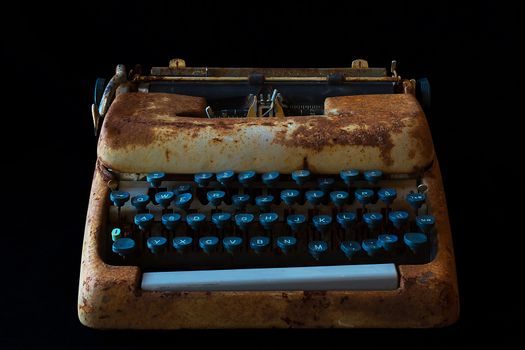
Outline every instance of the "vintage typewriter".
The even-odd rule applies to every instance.
[[[99,133],[98,154],[88,210],[81,268],[78,304],[80,322],[96,328],[178,329],[185,328],[385,327],[437,327],[451,324],[458,318],[459,304],[452,241],[440,172],[425,115],[415,95],[428,102],[429,86],[423,81],[402,79],[394,69],[370,68],[365,60],[355,60],[349,68],[290,69],[258,68],[189,68],[182,59],[173,59],[167,67],[152,67],[150,76],[142,74],[139,65],[128,72],[122,64],[108,83],[98,79],[92,111],[95,133]]]

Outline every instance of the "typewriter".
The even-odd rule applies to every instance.
[[[187,67],[183,59],[172,59],[168,67],[152,67],[149,76],[138,65],[128,71],[120,64],[110,81],[97,80],[92,111],[95,134],[99,134],[96,164],[87,215],[80,275],[78,306],[80,322],[92,328],[168,329],[193,328],[425,328],[446,326],[458,320],[459,307],[453,248],[442,181],[422,103],[429,100],[429,85],[424,81],[402,79],[396,72],[395,60],[390,68],[369,68],[366,60],[354,60],[351,67],[310,69]]]

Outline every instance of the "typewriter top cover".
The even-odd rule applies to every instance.
[[[92,111],[95,133],[99,135],[97,160],[86,224],[78,302],[80,321],[94,328],[160,328],[411,327],[439,327],[456,321],[459,309],[454,258],[443,187],[428,125],[420,102],[429,102],[429,82],[401,79],[392,63],[390,76],[384,68],[370,68],[365,60],[355,60],[350,68],[310,68],[306,69],[186,67],[184,60],[173,59],[168,67],[152,67],[150,75],[142,75],[140,65],[129,72],[120,64],[110,81],[97,80]]]

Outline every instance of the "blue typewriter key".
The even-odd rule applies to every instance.
[[[212,216],[212,221],[216,226],[219,229],[223,229],[231,220],[231,214],[226,212],[222,212],[218,213],[214,213]]]
[[[244,209],[249,202],[250,200],[250,196],[247,194],[243,194],[241,195],[233,195],[232,197],[232,201],[234,205],[237,209]]]
[[[148,230],[151,226],[154,220],[154,215],[150,213],[145,213],[143,214],[139,214],[135,215],[134,219],[134,223],[138,226],[140,230],[144,231]]]
[[[420,208],[425,201],[427,196],[423,193],[409,193],[406,197],[407,202],[409,203],[412,208],[416,209],[416,210]]]
[[[427,233],[431,231],[435,225],[435,217],[431,215],[422,215],[416,217],[416,225],[425,233]]]
[[[227,186],[233,180],[235,175],[234,171],[230,170],[226,170],[226,171],[219,172],[216,174],[216,178],[218,182],[222,184],[223,186]]]
[[[157,254],[160,253],[166,248],[167,244],[167,240],[165,237],[159,236],[156,236],[148,238],[147,242],[147,246],[153,254]]]
[[[324,196],[324,192],[319,190],[310,190],[312,191],[307,191],[305,194],[306,200],[311,204],[315,206],[320,204]]]
[[[185,193],[190,193],[190,195],[192,191],[192,187],[190,184],[184,183],[186,184],[178,184],[173,190],[173,191],[177,196],[182,194]]]
[[[240,237],[236,237],[233,236],[229,237],[225,237],[222,242],[225,250],[229,252],[229,253],[233,253],[241,248],[243,241],[244,240]]]
[[[177,237],[173,238],[172,242],[173,248],[180,252],[182,252],[188,249],[192,246],[193,240],[191,237],[183,236],[179,236],[181,237]]]
[[[239,172],[238,179],[239,181],[242,185],[247,186],[248,186],[255,181],[256,175],[255,171],[244,171],[240,173]]]
[[[340,248],[343,253],[349,258],[351,258],[361,251],[361,245],[356,241],[345,241],[340,244]]]
[[[191,213],[193,214],[188,214],[186,217],[186,221],[189,226],[194,230],[199,230],[200,226],[201,228],[204,222],[205,222],[206,216],[205,214],[201,213]]]
[[[355,181],[358,180],[359,176],[359,171],[355,169],[350,169],[348,170],[344,170],[340,172],[340,176],[343,181],[349,186]]]
[[[194,175],[194,181],[197,183],[199,187],[203,187],[207,186],[213,177],[213,174],[209,172],[201,172],[203,173],[198,173]]]
[[[382,234],[378,236],[378,240],[381,246],[387,251],[391,251],[395,249],[398,243],[398,238],[396,235],[390,234]]]
[[[372,201],[374,195],[374,191],[370,189],[357,189],[355,192],[355,196],[358,201],[364,206]]]
[[[114,205],[118,207],[122,207],[130,198],[130,194],[128,192],[122,191],[112,191],[110,194],[110,199],[113,203]]]
[[[298,199],[300,195],[300,193],[298,190],[292,189],[288,189],[281,191],[280,198],[286,203],[284,204],[290,205],[294,204]]]
[[[375,212],[369,212],[364,214],[363,215],[363,220],[368,226],[368,227],[372,230],[380,226],[383,220],[383,216],[381,213]]]
[[[217,247],[219,243],[219,238],[214,236],[208,236],[204,237],[199,238],[199,244],[200,248],[204,250],[204,252],[209,254],[210,253],[216,250]]]
[[[174,193],[170,191],[166,191],[168,192],[159,192],[155,194],[155,201],[163,207],[166,208],[169,206],[175,197]]]
[[[175,206],[178,208],[182,210],[188,210],[191,205],[191,204],[193,197],[191,193],[184,193],[179,195],[178,195],[175,200]]]
[[[281,236],[277,238],[277,245],[280,250],[285,254],[297,246],[297,240],[295,237],[291,236]]]
[[[146,180],[150,185],[152,187],[156,188],[160,187],[161,183],[165,178],[165,173],[163,172],[153,172],[148,174],[147,173]]]
[[[240,229],[244,231],[248,229],[250,225],[254,220],[254,215],[250,213],[243,213],[235,215],[235,222],[236,224],[239,228]]]
[[[219,206],[223,200],[225,196],[225,192],[223,191],[211,191],[207,192],[207,198],[210,204],[214,206]]]
[[[349,228],[356,222],[357,216],[354,212],[341,212],[336,214],[336,219],[339,224],[343,229],[347,229]]]
[[[271,195],[261,195],[263,196],[258,196],[255,198],[255,202],[258,208],[261,210],[266,211],[264,210],[269,210],[271,205],[274,201],[274,197]]]
[[[325,232],[330,226],[332,222],[332,217],[328,215],[316,215],[318,216],[314,216],[312,220],[315,227],[319,232]]]
[[[122,237],[122,233],[120,228],[113,228],[111,232],[112,241],[116,241],[118,239]]]
[[[304,184],[309,179],[311,174],[309,170],[295,170],[297,171],[293,171],[291,175],[292,179],[296,182],[296,184],[300,186]]]
[[[142,195],[138,195],[131,198],[131,204],[138,210],[145,210],[150,201],[150,197],[148,195],[144,194]]]
[[[322,178],[318,179],[318,186],[322,191],[327,192],[333,188],[335,181],[333,178]]]
[[[370,183],[371,184],[375,184],[380,180],[383,175],[383,172],[380,170],[368,170],[370,171],[365,171],[363,174],[364,179]]]
[[[306,218],[305,215],[299,214],[291,214],[293,215],[288,215],[287,219],[287,223],[290,227],[292,231],[297,231],[304,227],[306,222]]]
[[[279,181],[280,173],[276,171],[271,171],[273,172],[268,172],[263,174],[262,177],[262,181],[265,185],[270,186],[274,185],[275,184]]]
[[[261,224],[265,230],[271,230],[277,221],[279,217],[277,213],[272,212],[270,213],[264,213],[260,214],[259,219],[259,220]]]
[[[427,236],[423,233],[406,233],[404,236],[404,242],[411,251],[416,254],[420,252],[426,245],[427,241]]]
[[[387,205],[391,205],[394,200],[397,196],[397,192],[395,189],[391,188],[383,188],[378,191],[378,195],[379,199],[385,203]]]
[[[250,248],[256,252],[257,253],[261,253],[268,249],[270,244],[270,240],[269,237],[263,236],[255,236],[250,239]]]
[[[181,217],[181,215],[177,213],[172,213],[170,214],[166,214],[162,215],[161,220],[164,227],[169,230],[174,230],[175,228],[176,223],[180,221]]]
[[[362,242],[362,246],[363,250],[365,250],[368,255],[372,257],[377,255],[381,252],[382,248],[382,246],[378,239],[367,239]]]
[[[126,238],[120,238],[113,242],[112,247],[112,251],[122,256],[128,255],[134,252],[136,245],[134,240],[130,238],[124,237]]]
[[[393,224],[396,228],[401,228],[404,224],[408,222],[409,216],[408,212],[402,211],[393,211],[388,214],[389,219]]]
[[[309,252],[315,259],[319,259],[322,254],[326,253],[328,249],[328,245],[327,242],[323,241],[313,241],[308,244],[308,248]]]
[[[330,193],[330,198],[331,200],[334,204],[335,205],[339,207],[344,205],[348,200],[349,196],[349,193],[345,191],[334,191]]]

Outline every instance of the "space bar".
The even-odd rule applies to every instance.
[[[177,271],[169,272],[147,272],[143,274],[142,289],[148,291],[239,291],[320,290],[392,290],[398,288],[398,277],[396,268],[394,264],[371,264],[365,265],[312,266],[304,267],[267,268],[216,270]]]

